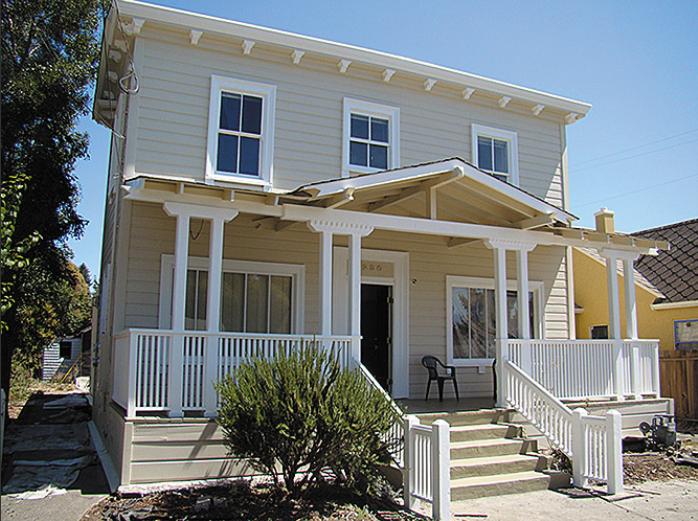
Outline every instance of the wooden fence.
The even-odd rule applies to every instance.
[[[674,398],[675,414],[678,419],[698,419],[698,352],[683,352],[673,351],[671,352],[662,352],[660,356],[661,388],[661,396]]]

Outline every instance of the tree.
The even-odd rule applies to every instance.
[[[2,313],[2,362],[0,373],[3,388],[8,391],[12,353],[30,354],[39,347],[34,342],[60,330],[60,325],[54,322],[54,311],[47,311],[47,306],[56,311],[67,287],[71,287],[75,280],[73,270],[68,267],[69,251],[65,243],[67,238],[80,236],[85,224],[76,209],[80,191],[73,173],[75,162],[87,156],[88,136],[76,129],[77,118],[89,112],[89,87],[96,74],[99,51],[98,31],[102,9],[99,0],[3,0],[1,45],[2,69],[1,95],[2,107],[1,154],[3,177],[1,185],[3,239],[1,264],[3,284]]]

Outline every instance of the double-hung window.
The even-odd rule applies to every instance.
[[[455,276],[447,276],[447,346],[449,363],[457,365],[480,365],[491,362],[495,357],[496,316],[494,280]],[[542,283],[531,280],[529,284],[532,289],[529,293],[529,317],[532,336],[537,337],[541,335],[542,326],[540,318]],[[518,324],[519,311],[515,282],[511,280],[508,284],[507,299],[507,322],[509,339],[519,337]]]
[[[300,332],[302,325],[302,308],[304,271],[303,266],[272,263],[224,260],[221,285],[220,330],[227,332],[270,333],[287,334]],[[185,330],[205,330],[207,319],[208,259],[197,257],[190,257],[187,273],[185,304]],[[173,280],[173,256],[166,254],[163,258],[161,280],[160,327],[167,328],[171,325],[171,315]]]
[[[270,185],[272,173],[274,126],[275,86],[216,76],[212,76],[206,172],[207,181],[221,180],[248,184]]]
[[[512,184],[518,185],[518,148],[516,132],[504,130],[473,124],[472,129],[472,145],[473,163],[479,168],[492,174],[499,179]]]
[[[353,174],[371,173],[398,167],[399,163],[399,108],[381,105],[354,99],[344,98],[344,109],[343,177]]]

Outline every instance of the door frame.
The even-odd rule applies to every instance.
[[[361,261],[385,262],[393,265],[393,276],[361,276],[361,283],[387,285],[392,286],[392,329],[391,333],[392,347],[391,373],[392,386],[391,393],[394,398],[409,398],[409,279],[409,253],[371,249],[361,249]],[[333,255],[333,333],[345,335],[348,331],[348,248],[335,245]]]

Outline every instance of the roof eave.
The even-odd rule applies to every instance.
[[[141,18],[183,27],[228,35],[326,55],[336,56],[355,61],[403,71],[490,92],[504,96],[508,96],[558,109],[576,115],[565,122],[571,124],[585,116],[592,107],[589,103],[516,85],[458,70],[393,54],[270,28],[255,25],[132,0],[117,0],[121,15]]]

